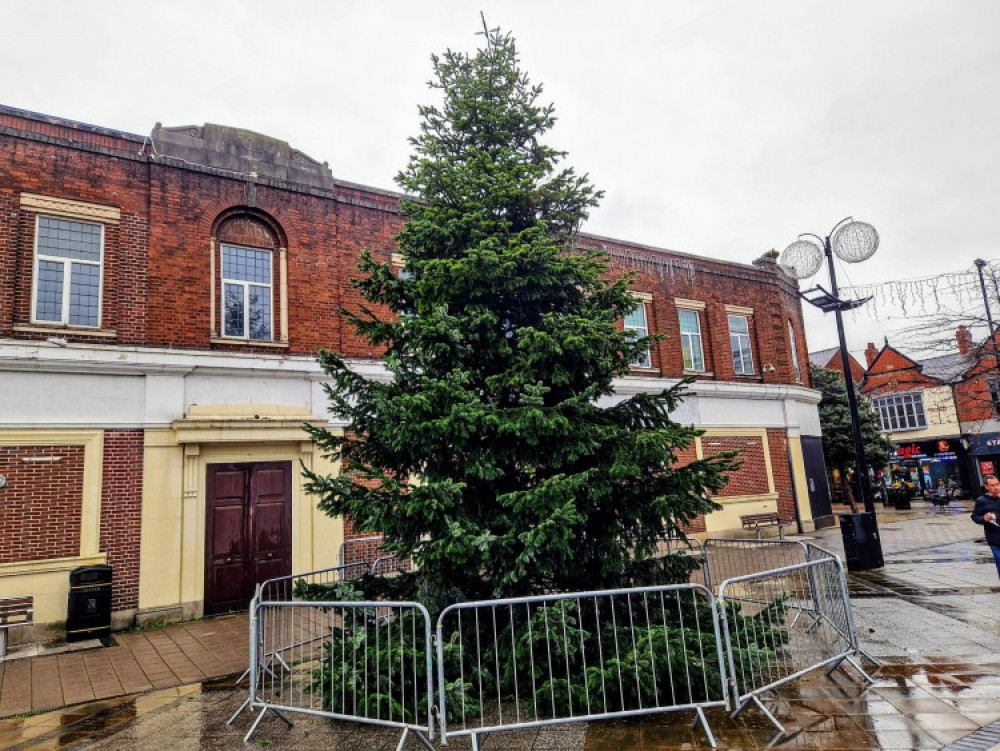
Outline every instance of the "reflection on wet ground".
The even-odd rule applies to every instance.
[[[751,707],[734,720],[722,709],[705,712],[720,749],[800,748],[845,749],[936,749],[1000,718],[1000,665],[942,661],[919,665],[885,665],[874,672],[875,684],[867,687],[839,671],[827,678],[820,670],[778,690],[764,702],[787,729],[779,735],[761,712]],[[248,717],[229,727],[225,722],[245,698],[245,687],[234,687],[230,680],[177,688],[50,713],[0,722],[0,747],[20,751],[166,749],[230,749],[239,747],[250,722]],[[616,721],[496,734],[483,744],[486,749],[574,749],[594,751],[709,749],[703,730],[691,727],[693,713],[685,711],[627,721]],[[395,749],[401,732],[296,715],[292,729],[273,718],[266,718],[251,743],[271,749]],[[468,749],[468,739],[455,739],[448,748]],[[405,747],[419,748],[413,739]]]

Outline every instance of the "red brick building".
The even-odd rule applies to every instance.
[[[809,352],[809,360],[811,365],[818,367],[834,370],[843,374],[843,362],[839,347]],[[858,385],[862,380],[865,374],[865,368],[848,352],[848,360],[853,382]]]
[[[952,354],[920,359],[910,357],[886,343],[879,350],[870,342],[866,351],[868,368],[859,389],[870,399],[880,418],[883,432],[898,446],[889,467],[893,479],[909,482],[927,495],[941,483],[953,483],[971,493],[978,487],[970,464],[968,418],[969,404],[960,409],[959,394],[969,391],[979,381],[971,371],[974,361],[970,353],[969,333],[963,325],[957,333],[957,348]]]
[[[334,565],[345,525],[318,513],[300,481],[297,462],[330,471],[300,428],[305,421],[329,425],[316,348],[340,351],[367,378],[386,377],[377,353],[345,327],[340,310],[360,302],[349,283],[361,248],[389,262],[401,223],[397,193],[336,180],[327,166],[271,137],[222,126],[167,128],[158,125],[145,137],[0,106],[0,472],[6,480],[0,514],[0,595],[34,594],[40,622],[64,619],[68,571],[79,565],[108,562],[114,570],[114,608],[119,625],[139,616],[176,618],[244,606],[256,583],[270,576]],[[768,256],[741,265],[584,234],[579,242],[607,250],[614,270],[639,270],[636,294],[644,303],[626,324],[637,330],[669,334],[616,388],[621,397],[689,375],[699,379],[676,418],[706,429],[692,455],[736,448],[743,451],[744,465],[720,499],[726,508],[700,524],[709,531],[739,528],[738,514],[774,510],[806,527],[829,516],[823,476],[815,393],[809,388],[807,350],[796,286]]]

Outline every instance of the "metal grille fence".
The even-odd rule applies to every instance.
[[[718,586],[725,580],[753,573],[775,569],[806,562],[809,554],[803,542],[790,540],[748,539],[727,539],[709,538],[703,544],[702,569],[693,575],[692,580],[701,582],[718,595]]]
[[[843,567],[837,558],[826,558],[815,561],[729,579],[720,585],[718,597],[728,654],[730,683],[737,714],[753,701],[779,729],[784,729],[758,698],[760,694],[821,667],[829,666],[828,674],[846,660],[868,680],[872,680],[851,657],[858,653]]]
[[[433,737],[432,717],[433,696],[430,616],[421,604],[407,602],[272,602],[259,602],[256,611],[258,648],[263,655],[280,653],[281,659],[250,673],[251,695],[246,706],[260,712],[244,739],[249,740],[266,714],[272,713],[291,725],[284,713],[301,713],[405,729],[404,737],[411,732],[428,748],[432,748],[425,736]]]
[[[714,740],[703,710],[715,706],[736,707],[736,714],[754,702],[779,729],[784,729],[759,699],[762,693],[823,666],[831,672],[846,661],[871,681],[853,658],[862,654],[853,621],[843,567],[838,556],[808,542],[711,538],[704,543],[663,540],[661,554],[680,552],[699,558],[704,583],[560,594],[457,604],[443,611],[437,623],[438,712],[442,739],[468,735],[477,750],[483,734],[502,730],[691,709],[714,747]],[[423,606],[409,602],[353,602],[334,587],[368,573],[383,575],[399,570],[393,555],[276,579],[261,584],[251,605],[250,697],[230,720],[230,724],[247,708],[260,711],[246,736],[248,741],[268,712],[291,724],[285,713],[295,712],[403,728],[400,748],[410,732],[428,749],[433,735],[434,694],[430,618]]]
[[[478,735],[490,732],[568,722],[693,709],[713,745],[714,740],[702,709],[710,706],[729,706],[725,685],[725,669],[718,613],[712,593],[699,585],[677,585],[529,597],[457,604],[445,609],[439,618],[437,650],[441,737],[471,736],[474,750],[479,748]]]

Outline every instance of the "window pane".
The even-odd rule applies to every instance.
[[[35,316],[37,320],[61,322],[62,318],[62,299],[64,264],[60,262],[38,261],[38,278],[36,282],[36,301]]]
[[[794,327],[790,321],[788,323],[788,329],[790,344],[790,352],[793,364],[795,378],[796,382],[800,382],[802,380],[801,375],[801,371],[798,358]]]
[[[37,245],[39,255],[60,257],[77,260],[101,262],[101,226],[50,217],[39,217]]]
[[[648,329],[646,315],[646,308],[643,302],[636,310],[625,316],[624,323],[624,328],[626,332],[626,337],[629,342],[633,342],[638,338],[648,335]],[[640,353],[633,362],[634,365],[646,368],[652,367],[650,351],[647,349]]]
[[[686,333],[700,334],[699,317],[697,311],[685,310],[679,310],[680,332]]]
[[[262,251],[223,245],[223,274],[225,280],[253,282],[260,284],[270,284],[271,278],[270,265],[271,255],[269,251]]]
[[[731,315],[728,316],[729,328],[731,334],[738,334],[749,335],[749,328],[746,316]]]
[[[249,335],[251,339],[260,340],[267,340],[271,339],[270,291],[268,287],[250,286],[249,291],[249,311],[250,315],[249,326]]]
[[[705,371],[699,313],[695,311],[682,309],[678,311],[680,325],[682,352],[685,370]]]
[[[626,316],[624,322],[624,328],[635,332],[637,336],[644,336],[648,334],[647,329],[645,305],[641,304],[636,310]]]
[[[225,306],[225,336],[244,336],[244,326],[244,285],[224,284]]]
[[[76,325],[97,326],[99,322],[99,303],[100,267],[91,264],[71,263],[69,324]]]

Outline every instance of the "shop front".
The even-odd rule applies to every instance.
[[[888,481],[893,485],[910,487],[917,494],[927,496],[942,484],[955,495],[969,496],[974,488],[968,469],[967,452],[960,439],[956,437],[903,443],[899,445],[890,458],[890,477]],[[1000,444],[996,450],[1000,461]]]
[[[991,474],[996,475],[1000,470],[1000,433],[983,433],[969,437],[970,452],[973,459],[976,489],[982,487],[984,476]]]

